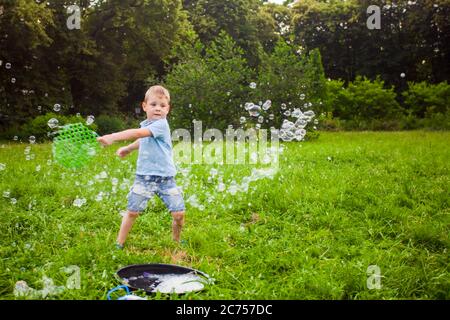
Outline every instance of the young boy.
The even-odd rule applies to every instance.
[[[169,126],[166,117],[170,110],[170,95],[167,89],[161,86],[152,86],[147,90],[142,107],[146,113],[147,119],[141,123],[141,129],[131,129],[103,136],[96,139],[104,146],[110,145],[116,141],[127,140],[137,140],[130,144],[117,150],[117,155],[123,158],[134,150],[139,149],[135,181],[128,195],[128,212],[124,215],[118,236],[116,247],[122,249],[128,234],[140,213],[145,210],[148,200],[157,194],[171,213],[173,218],[172,227],[174,241],[179,242],[182,228],[184,224],[185,208],[182,194],[175,181],[176,170],[173,161],[171,135]]]

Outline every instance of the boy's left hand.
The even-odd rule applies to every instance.
[[[98,137],[97,140],[99,142],[104,146],[106,146],[111,145],[114,141],[114,139],[110,136],[112,135],[103,135],[105,136]]]

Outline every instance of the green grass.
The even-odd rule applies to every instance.
[[[64,273],[63,268],[73,265],[80,267],[81,288],[64,291],[48,299],[105,299],[107,291],[119,284],[113,274],[122,266],[141,263],[175,263],[199,269],[211,275],[216,281],[204,291],[180,296],[149,296],[157,299],[450,299],[449,252],[449,184],[450,132],[401,132],[322,133],[318,141],[286,144],[279,171],[273,179],[261,179],[251,183],[248,192],[240,192],[236,195],[214,192],[213,185],[207,181],[210,166],[194,166],[189,174],[177,176],[178,183],[184,188],[185,200],[195,193],[205,210],[188,204],[186,225],[182,237],[188,241],[187,247],[179,248],[171,239],[171,218],[160,201],[155,201],[133,227],[124,251],[117,251],[113,248],[121,219],[119,212],[125,209],[127,192],[133,180],[136,154],[123,161],[114,156],[116,146],[102,150],[101,156],[83,170],[71,171],[46,162],[52,157],[50,144],[32,145],[30,154],[34,154],[35,159],[25,160],[24,150],[27,145],[4,142],[0,150],[0,163],[7,165],[0,173],[0,257],[0,299],[15,299],[13,291],[16,281],[25,280],[32,288],[43,289],[42,276],[50,277],[58,287],[65,285],[70,274]],[[247,166],[218,166],[225,182],[234,179],[238,182],[252,170]],[[381,270],[381,289],[367,289],[367,267],[377,265]],[[76,197],[88,200],[82,207],[72,206]],[[100,202],[95,200],[99,192],[107,193]],[[103,171],[109,176],[103,180],[95,178]],[[111,178],[118,178],[118,183],[114,190]],[[9,197],[1,196],[9,190]]]

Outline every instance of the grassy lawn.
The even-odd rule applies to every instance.
[[[201,292],[179,296],[171,295],[171,299],[450,299],[449,241],[449,186],[450,132],[415,132],[395,132],[321,133],[320,138],[314,142],[285,143],[279,171],[275,176],[250,182],[247,191],[239,190],[234,194],[216,191],[219,175],[228,187],[233,179],[238,184],[252,172],[249,166],[216,166],[220,174],[208,180],[211,165],[186,167],[177,175],[177,181],[183,188],[187,205],[187,221],[182,237],[187,240],[187,246],[177,246],[171,239],[171,217],[157,198],[131,230],[124,252],[115,250],[114,245],[121,219],[119,213],[125,209],[128,190],[133,181],[136,153],[123,161],[114,156],[116,146],[103,150],[97,159],[81,170],[71,171],[52,163],[51,144],[31,145],[29,152],[25,150],[27,143],[0,142],[0,246],[0,299],[15,299],[13,292],[16,281],[25,280],[32,288],[43,289],[43,276],[52,279],[55,286],[64,286],[71,275],[63,269],[75,265],[80,269],[81,289],[67,289],[47,299],[105,299],[107,291],[119,284],[113,274],[122,266],[143,263],[173,263],[200,269],[215,278],[215,283]],[[368,289],[368,266],[377,266],[381,273],[381,289]],[[80,206],[73,205],[77,198],[87,201]],[[152,299],[168,299],[162,295],[153,295]]]

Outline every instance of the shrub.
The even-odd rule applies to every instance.
[[[96,123],[98,127],[97,134],[102,135],[123,130],[127,127],[126,122],[122,117],[114,115],[101,115],[96,118],[95,124]]]
[[[57,114],[51,112],[45,114],[29,120],[28,122],[21,126],[19,131],[15,134],[22,139],[26,139],[30,136],[35,136],[37,141],[49,140],[53,138],[53,135],[49,134],[53,131],[56,131],[56,129],[51,129],[48,125],[48,121],[52,118],[58,119],[58,125],[61,126],[66,124],[75,123],[79,122],[85,124],[85,119],[80,116],[65,116]],[[97,126],[94,122],[93,124],[89,125],[89,128],[95,131],[97,130]]]
[[[246,66],[247,62],[243,56],[243,50],[236,45],[230,36],[223,32],[206,48],[198,42],[187,52],[187,56],[170,71],[166,77],[164,83],[170,91],[172,98],[171,125],[175,128],[182,128],[191,129],[193,119],[202,120],[204,128],[226,129],[229,124],[238,125],[240,116],[243,110],[239,105],[248,100],[243,98],[249,95],[248,80],[252,71]]]
[[[447,113],[443,114],[444,113],[435,113],[431,114],[422,120],[423,122],[423,127],[430,130],[450,130],[450,113],[448,110]]]
[[[424,118],[434,113],[444,114],[448,112],[450,101],[450,85],[446,82],[442,82],[438,84],[431,84],[424,82],[417,83],[409,82],[408,85],[408,90],[402,93],[404,99],[404,103],[407,109],[416,117]]]
[[[402,109],[396,100],[396,94],[393,88],[384,88],[384,82],[378,77],[373,81],[361,76],[357,76],[355,80],[349,83],[347,88],[339,91],[337,95],[338,99],[336,100],[334,105],[336,113],[341,119],[358,119],[362,120],[383,119],[391,119],[398,118],[402,113]]]

